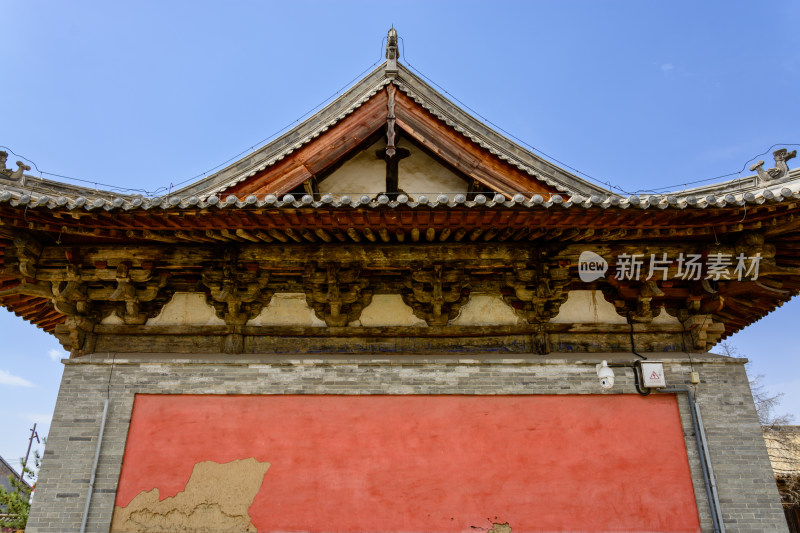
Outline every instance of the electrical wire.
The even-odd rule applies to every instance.
[[[643,396],[649,395],[652,391],[649,389],[643,388],[640,384],[639,375],[639,371],[641,360],[646,360],[647,357],[637,352],[635,347],[634,334],[634,326],[630,311],[626,315],[630,327],[629,334],[630,336],[631,350],[633,354],[641,358],[632,365],[634,376],[634,382],[637,393]]]
[[[646,192],[657,194],[675,190],[682,185],[685,190],[690,185],[717,181],[727,178],[741,175],[746,169],[748,164],[756,159],[769,153],[774,148],[778,146],[800,146],[798,143],[778,143],[774,144],[764,152],[753,157],[746,161],[741,170],[709,178],[694,179],[656,188],[644,189],[638,189],[634,191],[629,191],[609,181],[604,181],[578,169],[539,149],[493,122],[473,109],[415,67],[404,57],[405,63],[416,73],[479,118],[485,123],[500,131],[525,147],[594,182],[627,195],[632,195]]]
[[[116,357],[117,352],[114,352],[112,356],[112,360],[108,378],[107,385],[107,399],[110,399],[110,385],[114,370]],[[108,352],[107,355],[106,360],[108,356]]]
[[[638,353],[635,348],[634,337],[634,326],[630,310],[626,315],[628,323],[630,327],[629,336],[630,334],[631,349],[632,353],[637,356],[644,360],[648,358],[643,355]]]
[[[774,144],[764,152],[753,157],[745,162],[741,170],[709,178],[688,180],[672,185],[649,189],[638,189],[634,191],[628,191],[608,181],[601,180],[566,163],[525,141],[492,121],[462,101],[422,72],[406,58],[403,38],[399,37],[402,45],[401,52],[405,64],[418,75],[441,91],[484,122],[527,148],[596,183],[606,186],[610,189],[615,189],[627,195],[631,195],[646,192],[656,193],[674,190],[682,185],[684,189],[689,185],[721,180],[725,178],[741,175],[746,169],[748,164],[758,158],[767,154],[777,146],[800,146],[800,144],[792,143],[778,143]]]
[[[90,184],[96,187],[100,185],[114,191],[140,193],[146,196],[153,197],[164,191],[171,191],[171,189],[198,179],[224,166],[242,156],[259,148],[272,139],[286,131],[334,99],[360,79],[368,72],[375,68],[383,59],[380,58],[349,81],[340,89],[312,108],[307,111],[291,122],[219,164],[205,171],[176,183],[170,182],[169,186],[163,186],[153,190],[138,188],[123,187],[106,183],[96,180],[85,179],[41,170],[34,161],[16,152],[5,146],[0,147],[12,154],[32,164],[41,177],[45,175],[72,181]]]
[[[712,182],[735,176],[741,176],[750,162],[767,154],[777,146],[800,146],[796,143],[775,143],[765,151],[751,158],[744,163],[741,170],[708,178],[687,180],[676,184],[654,188],[629,191],[610,181],[597,178],[530,144],[489,119],[474,109],[422,72],[409,61],[405,53],[405,44],[402,36],[398,36],[400,43],[400,53],[403,61],[412,71],[477,117],[486,124],[501,132],[521,145],[557,164],[598,184],[626,195],[645,193],[656,194],[677,190],[682,186],[684,190],[690,185]],[[93,185],[96,189],[101,185],[111,191],[134,193],[149,197],[154,197],[165,192],[171,194],[172,189],[199,179],[225,166],[246,154],[258,149],[333,100],[379,64],[383,59],[385,36],[381,40],[381,48],[378,60],[362,71],[331,95],[293,121],[215,166],[186,179],[150,190],[142,188],[131,188],[105,183],[97,180],[87,179],[41,170],[33,160],[16,153],[8,147],[0,146],[12,154],[32,164],[43,180],[43,175]],[[510,191],[513,192],[531,192],[529,191]]]

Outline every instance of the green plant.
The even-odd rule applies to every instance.
[[[33,487],[35,488],[35,480],[42,459],[38,450],[34,450],[32,465],[23,465],[22,479],[14,475],[9,475],[11,490],[0,487],[0,508],[5,516],[0,525],[2,529],[19,530],[24,530],[29,516]]]

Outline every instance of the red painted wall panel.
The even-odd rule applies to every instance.
[[[183,490],[195,464],[202,461],[226,462],[252,457],[272,464],[248,513],[259,531],[437,531],[471,531],[507,521],[514,531],[635,531],[694,532],[700,529],[676,398],[672,395],[402,396],[292,396],[138,395],[135,401],[117,497],[117,506],[126,506],[138,493],[158,487],[162,499]]]

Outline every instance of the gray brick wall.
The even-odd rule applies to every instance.
[[[97,354],[67,361],[27,531],[33,533],[79,531],[104,400],[109,393],[110,405],[87,528],[91,532],[108,532],[135,393],[254,394],[594,394],[600,393],[593,364],[604,358],[613,362],[632,362],[631,354],[551,354],[547,356],[473,356],[465,359],[446,356],[392,356],[369,360],[348,356],[318,358],[262,356],[210,356],[176,359],[166,355],[123,355]],[[693,357],[693,368],[701,373],[702,382],[694,390],[705,424],[727,532],[787,531],[786,525],[743,366],[744,360],[704,356]],[[702,530],[713,531],[688,404],[685,394],[677,395]],[[688,385],[690,365],[684,354],[648,354],[651,359],[664,359],[668,386]],[[612,394],[635,394],[631,368],[616,368],[617,382]]]

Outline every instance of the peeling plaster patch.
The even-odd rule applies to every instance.
[[[125,507],[115,506],[110,533],[161,533],[165,532],[184,533],[218,532],[222,533],[257,532],[256,527],[252,524],[248,511],[260,488],[270,464],[249,458],[223,464],[207,461],[196,464],[183,492],[159,501],[159,488],[140,493]]]
[[[183,293],[179,292],[174,294],[171,300],[164,306],[159,315],[147,321],[146,325],[225,325],[225,322],[217,316],[213,307],[206,302],[204,294],[198,293]]]
[[[252,325],[256,326],[261,325],[293,325],[302,326],[325,327],[326,323],[318,318],[311,307],[306,303],[306,298],[304,293],[276,293],[272,298],[268,306],[265,307],[258,316],[249,321],[247,325]]]
[[[362,311],[359,322],[361,326],[368,327],[391,326],[417,326],[426,327],[427,325],[425,321],[415,316],[412,309],[403,302],[401,295],[397,294],[387,294],[385,295],[374,295],[371,304]]]
[[[474,531],[485,531],[488,533],[512,533],[512,529],[509,522],[501,523],[497,522],[493,522],[491,518],[486,519],[492,524],[491,528],[475,526],[469,526]],[[493,520],[497,520],[496,516]]]
[[[471,294],[468,303],[461,308],[460,313],[451,323],[451,325],[461,326],[476,325],[510,325],[523,324],[526,322],[514,312],[512,308],[505,303],[500,296],[480,294]]]
[[[569,291],[568,300],[562,304],[556,317],[552,318],[550,323],[577,323],[608,324],[627,324],[626,318],[619,315],[613,305],[605,300],[601,292],[590,290]]]

